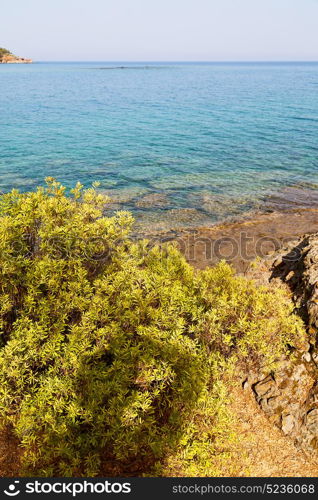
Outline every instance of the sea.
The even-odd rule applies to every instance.
[[[177,227],[209,225],[222,221],[247,217],[254,212],[318,207],[318,63],[266,63],[64,62],[0,65],[0,192],[7,192],[14,188],[27,191],[44,184],[46,176],[53,176],[69,188],[79,181],[87,187],[97,180],[100,184],[99,189],[110,197],[109,211],[130,210],[139,224],[160,230]]]

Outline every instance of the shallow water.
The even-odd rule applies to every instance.
[[[127,208],[133,211],[142,222],[160,227],[207,224],[253,210],[318,205],[317,190],[318,184],[318,63],[200,64],[145,63],[141,64],[109,63],[41,63],[30,65],[0,65],[0,190],[7,191],[14,187],[26,190],[42,183],[45,176],[53,176],[69,186],[80,180],[86,187],[94,181],[100,181],[102,190],[112,195],[114,202],[112,208]]]

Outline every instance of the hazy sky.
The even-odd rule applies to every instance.
[[[190,60],[220,61],[227,60],[318,60],[318,0],[9,0],[1,4],[0,31],[0,45],[10,49],[18,55],[40,60],[89,60],[118,61],[159,60],[163,61]]]

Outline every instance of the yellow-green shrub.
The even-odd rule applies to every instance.
[[[212,430],[207,433],[213,441],[213,426],[218,426],[220,379],[230,360],[251,360],[255,363],[269,364],[302,334],[301,324],[291,313],[291,307],[282,291],[256,287],[253,283],[234,276],[232,270],[224,263],[208,271],[196,273],[173,246],[148,248],[147,242],[132,242],[127,238],[133,221],[129,213],[119,211],[114,217],[106,217],[103,213],[107,200],[93,189],[82,191],[80,184],[67,197],[63,186],[49,178],[47,188],[24,194],[15,191],[0,198],[0,317],[1,337],[0,360],[0,417],[3,425],[9,425],[20,440],[23,451],[23,467],[26,472],[44,475],[92,475],[99,472],[102,462],[116,464],[118,473],[128,471],[131,464],[138,460],[140,474],[166,455],[186,446],[188,455],[191,441],[199,448],[192,417],[195,411],[206,417]],[[201,444],[206,454],[206,443]]]

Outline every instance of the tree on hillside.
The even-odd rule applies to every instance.
[[[11,52],[8,50],[4,48],[1,48],[0,46],[0,57],[2,57],[6,55],[11,55]]]

